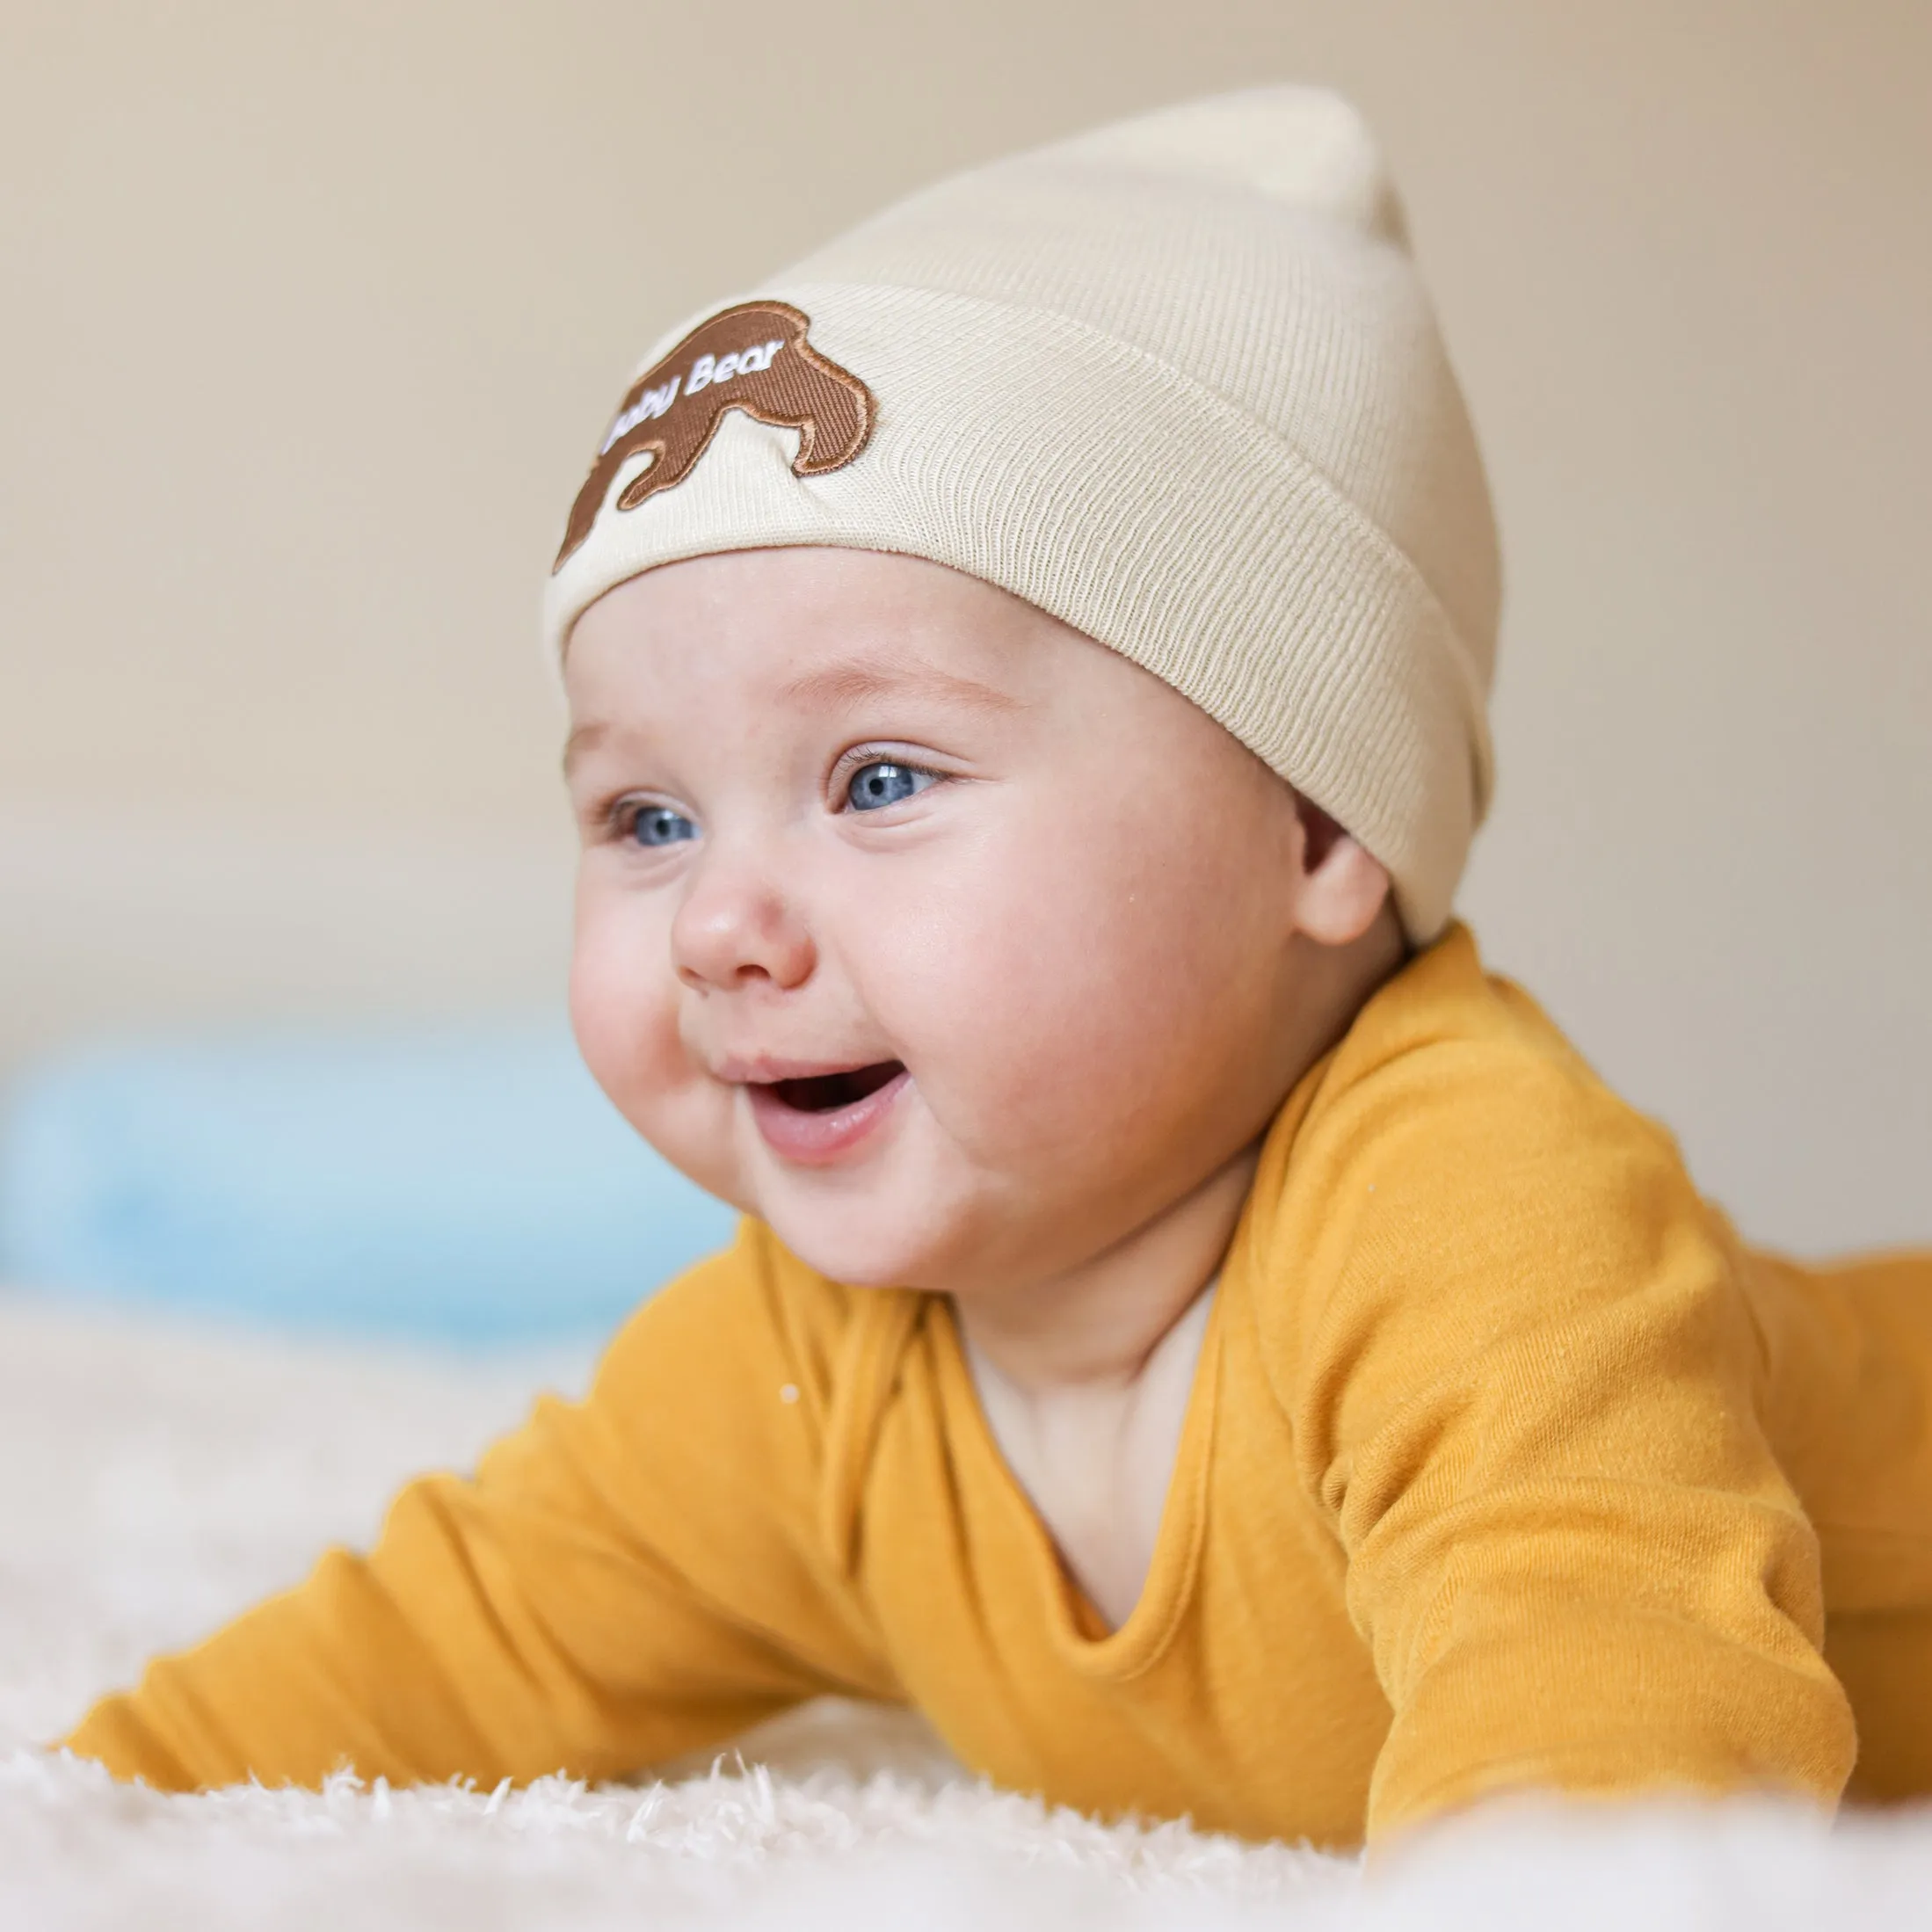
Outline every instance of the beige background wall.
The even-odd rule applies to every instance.
[[[323,0],[312,6],[5,0],[0,47],[0,1061],[94,1029],[260,1014],[468,1011],[557,999],[565,907],[554,710],[533,645],[536,593],[562,513],[631,356],[681,310],[746,284],[883,199],[956,165],[1177,95],[1285,76],[1337,82],[1363,102],[1391,149],[1493,470],[1511,586],[1498,716],[1503,788],[1464,900],[1495,959],[1528,979],[1626,1090],[1678,1125],[1701,1177],[1756,1231],[1802,1245],[1932,1235],[1932,621],[1931,7],[1913,0],[740,0],[724,8],[640,0]]]

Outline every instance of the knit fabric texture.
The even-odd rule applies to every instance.
[[[922,556],[1005,588],[1117,650],[1186,694],[1362,843],[1390,871],[1406,932],[1420,943],[1442,930],[1493,783],[1486,718],[1500,587],[1494,527],[1480,458],[1376,144],[1351,105],[1321,90],[1278,86],[1175,106],[959,175],[897,204],[743,298],[789,303],[809,318],[810,347],[866,384],[875,415],[859,453],[821,475],[795,473],[801,436],[730,406],[688,474],[627,510],[619,501],[652,460],[643,454],[614,476],[587,535],[553,573],[545,604],[545,638],[559,662],[577,615],[607,589],[655,566],[701,554],[772,546],[838,545]],[[648,370],[694,326],[688,319],[657,342],[638,367]]]

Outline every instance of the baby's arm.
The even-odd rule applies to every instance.
[[[491,1449],[471,1481],[433,1476],[403,1491],[367,1558],[332,1551],[301,1587],[259,1606],[192,1651],[150,1665],[136,1690],[98,1703],[68,1742],[120,1775],[178,1790],[256,1778],[313,1784],[341,1764],[393,1781],[619,1775],[726,1736],[787,1704],[827,1689],[891,1695],[839,1582],[827,1569],[813,1536],[824,1354],[777,1299],[760,1231],[748,1227],[732,1249],[691,1271],[638,1311],[611,1348],[583,1405],[545,1399],[525,1427]]]
[[[1856,1754],[1851,1710],[1824,1660],[1819,1544],[1760,1427],[1762,1355],[1732,1259],[1684,1173],[1673,1143],[1577,1071],[1523,1056],[1474,1064],[1449,1047],[1423,1050],[1370,1077],[1315,1141],[1326,1223],[1309,1234],[1318,1253],[1282,1360],[1304,1480],[1324,1507],[1347,1557],[1347,1599],[1394,1711],[1370,1791],[1372,1836],[1501,1789],[1539,1784],[1615,1794],[1676,1786],[1719,1790],[1768,1785],[1834,1802]]]

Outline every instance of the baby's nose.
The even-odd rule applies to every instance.
[[[816,951],[809,929],[795,906],[771,880],[742,867],[701,867],[671,926],[672,962],[680,983],[699,991],[731,991],[766,983],[788,991],[808,980],[816,963]]]

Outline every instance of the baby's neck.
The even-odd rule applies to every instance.
[[[1142,1594],[1151,1566],[1205,1328],[1208,1298],[1254,1172],[1259,1150],[1252,1147],[1137,1236],[1080,1270],[1006,1303],[970,1297],[955,1304],[983,1414],[1012,1475],[1028,1495],[1070,1573],[1109,1630],[1124,1624]]]
[[[1041,1398],[1068,1389],[1126,1389],[1137,1381],[1158,1345],[1215,1277],[1250,1188],[1260,1151],[1258,1143],[1245,1149],[1180,1202],[1118,1245],[1063,1275],[1010,1296],[980,1294],[955,1298],[955,1317],[971,1351],[995,1368],[1005,1383],[1024,1396]]]

